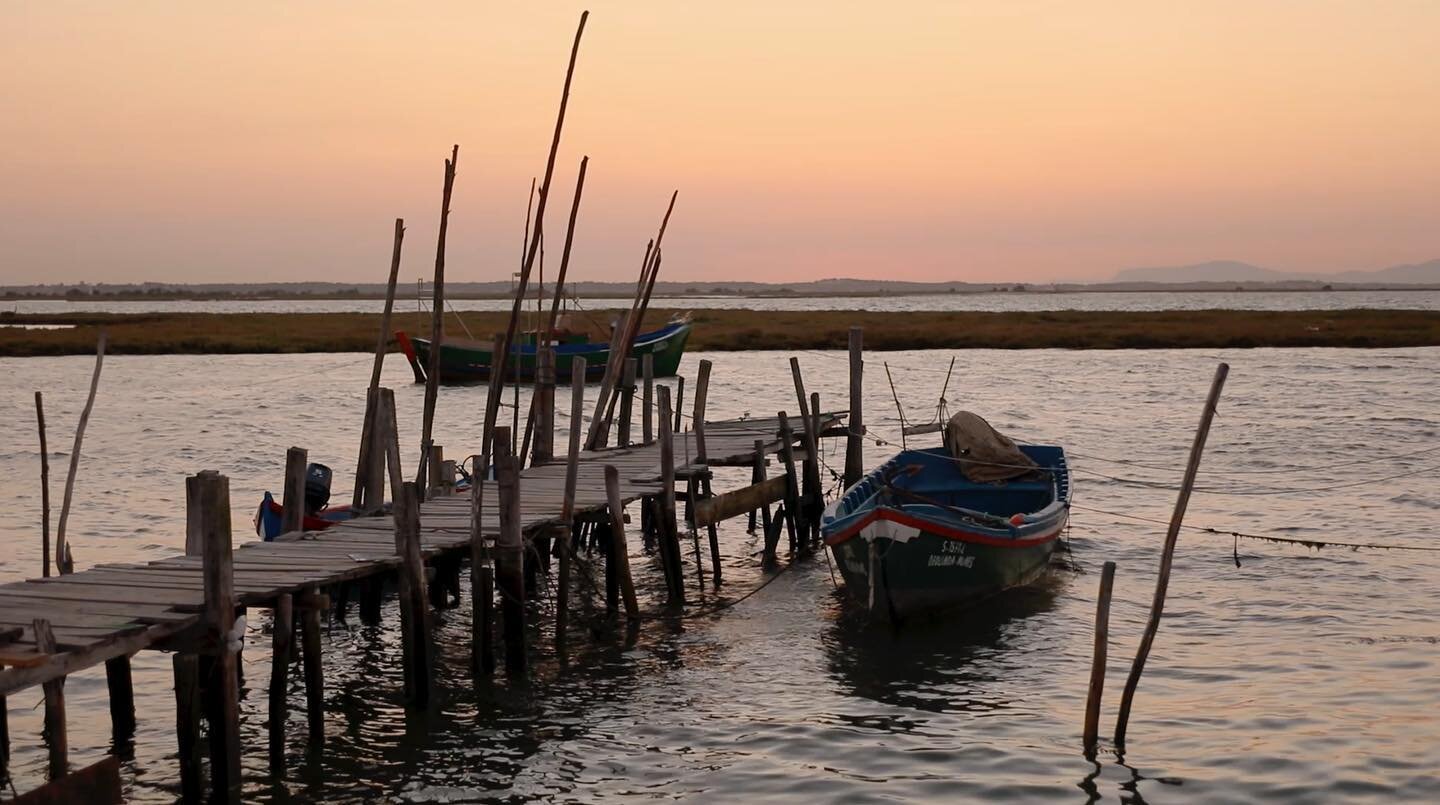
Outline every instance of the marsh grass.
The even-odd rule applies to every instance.
[[[1440,345],[1440,312],[1399,310],[1283,311],[1212,310],[1140,312],[1096,311],[994,312],[767,311],[714,309],[696,311],[688,349],[725,351],[763,349],[844,349],[849,326],[863,326],[867,350],[992,348],[1003,349],[1051,348],[1095,349],[1303,347],[1407,347]],[[69,329],[28,329],[0,326],[0,357],[92,353],[100,326],[109,330],[109,352],[116,354],[186,354],[371,352],[376,340],[380,315],[352,313],[256,313],[234,314],[180,313],[126,314],[79,313],[73,314],[0,314],[0,324],[71,324]],[[462,321],[477,338],[485,339],[505,326],[506,312],[465,312]],[[429,320],[412,311],[396,315],[394,328],[428,336]],[[657,326],[679,310],[654,309],[646,317],[651,327]],[[592,312],[590,328],[597,331],[612,312]],[[464,334],[454,314],[446,318],[447,334]]]

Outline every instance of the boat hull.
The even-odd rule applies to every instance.
[[[902,617],[969,606],[1013,588],[1033,584],[1047,572],[1060,531],[1008,545],[938,534],[912,526],[902,539],[876,535],[854,537],[830,546],[848,593],[872,611]]]
[[[640,359],[647,355],[653,355],[653,369],[655,377],[669,377],[677,374],[691,327],[688,322],[675,324],[654,332],[640,335],[633,346],[631,356]],[[461,342],[445,342],[440,347],[440,383],[460,383],[488,381],[491,373],[492,350]],[[583,357],[586,362],[586,380],[602,380],[609,355],[609,344],[590,343],[586,344],[562,344],[556,348],[556,382],[571,382],[575,357]],[[536,354],[533,345],[522,345],[513,356],[506,377],[507,382],[534,382],[536,370]],[[429,364],[431,344],[427,339],[410,338],[414,355],[407,355],[423,372]]]

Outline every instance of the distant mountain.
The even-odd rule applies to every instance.
[[[1298,275],[1265,268],[1238,261],[1212,261],[1198,264],[1168,267],[1135,268],[1119,271],[1112,280],[1117,283],[1140,282],[1169,283],[1220,282],[1255,282],[1288,281],[1309,278]]]
[[[1217,261],[1181,266],[1125,269],[1117,273],[1114,278],[1115,283],[1291,283],[1339,283],[1372,285],[1387,284],[1440,284],[1440,258],[1423,263],[1398,265],[1376,270],[1358,270],[1330,273],[1280,271],[1237,261]]]

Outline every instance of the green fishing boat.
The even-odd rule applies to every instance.
[[[446,337],[440,348],[440,383],[459,383],[489,381],[492,363],[493,345],[465,338]],[[671,322],[661,329],[637,335],[630,353],[633,358],[642,359],[647,355],[653,355],[653,370],[656,377],[674,376],[677,372],[692,325],[688,320]],[[592,342],[582,334],[565,334],[554,339],[557,382],[568,382],[571,378],[573,361],[577,356],[586,359],[586,380],[599,380],[603,377],[610,350],[609,343]],[[536,369],[536,345],[533,339],[516,345],[505,378],[507,382],[533,382]],[[424,379],[430,356],[431,343],[428,339],[412,338],[403,332],[396,332],[397,338],[419,381]]]

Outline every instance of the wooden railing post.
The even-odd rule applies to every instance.
[[[708,383],[712,365],[710,359],[700,360],[696,383],[692,426],[696,448],[696,453],[693,464],[704,465],[707,461],[708,455],[706,450],[704,424],[705,411],[707,399]]]
[[[305,511],[305,493],[306,471],[308,463],[307,452],[304,448],[292,447],[287,450],[284,483],[284,491],[282,504],[281,533],[286,534],[303,530],[303,519]]]
[[[862,411],[863,403],[863,327],[850,327],[849,334],[849,410],[847,420],[846,459],[842,485],[847,489],[860,480],[864,473],[864,441],[865,429]]]
[[[537,351],[535,418],[535,430],[531,465],[533,466],[552,461],[554,456],[554,422],[556,375],[555,354],[553,346],[545,345]]]
[[[653,426],[654,416],[654,353],[646,353],[642,359],[643,390],[642,395],[642,442],[647,445],[652,443],[654,439],[654,430]]]
[[[209,679],[205,680],[204,689],[208,700],[209,741],[211,760],[212,799],[238,802],[240,779],[239,704],[237,657],[243,634],[236,634],[235,599],[233,572],[230,498],[228,478],[213,471],[204,471],[197,475],[204,593],[205,648],[214,655]]]
[[[622,376],[622,383],[617,436],[617,447],[629,447],[633,414],[633,404],[636,388],[637,362],[633,357],[625,360]]]

